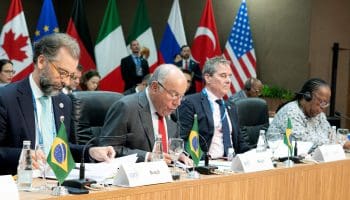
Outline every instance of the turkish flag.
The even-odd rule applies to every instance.
[[[203,11],[201,19],[192,44],[192,55],[193,59],[200,63],[200,67],[202,68],[206,60],[213,57],[222,55],[221,49],[218,37],[216,25],[212,5],[212,0],[207,0],[205,7]]]
[[[12,0],[10,6],[9,11],[6,18],[0,37],[0,59],[10,59],[13,63],[14,69],[16,73],[12,81],[20,80],[27,76],[33,69],[33,65],[32,61],[33,57],[33,53],[30,39],[25,18],[21,2],[20,0]]]
[[[84,67],[84,71],[87,71],[91,69],[96,69],[96,65],[94,61],[94,57],[93,48],[89,31],[87,23],[86,16],[84,8],[84,1],[80,0],[75,0],[73,5],[73,9],[72,14],[69,20],[69,21],[66,33],[76,39],[79,45],[81,53],[79,63]]]

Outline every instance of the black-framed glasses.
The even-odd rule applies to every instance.
[[[72,80],[74,80],[76,78],[75,73],[69,73],[68,71],[61,68],[55,65],[53,62],[49,61],[48,61],[54,68],[59,74],[61,78],[61,79],[68,78],[68,77]]]
[[[171,96],[172,100],[177,100],[181,99],[180,100],[182,99],[184,95],[179,94],[178,92],[169,90],[164,87],[159,81],[157,81],[158,85],[159,85]]]

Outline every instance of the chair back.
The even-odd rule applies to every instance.
[[[107,112],[109,108],[112,104],[120,99],[123,95],[119,93],[114,92],[102,91],[78,91],[68,95],[72,101],[72,130],[76,137],[76,144],[84,144],[93,137],[98,136],[100,132],[101,127],[103,126],[105,117]]]

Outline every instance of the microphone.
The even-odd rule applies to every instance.
[[[208,150],[209,152],[209,147],[207,143],[205,138],[201,135],[198,132],[199,139],[201,139],[205,145],[206,149],[204,151],[203,149],[204,157],[204,166],[199,166],[195,167],[195,170],[199,172],[201,174],[207,174],[205,175],[213,174],[213,171],[219,167],[215,166],[210,166],[209,163],[209,157]],[[176,110],[176,114],[174,113],[173,112],[170,116],[173,121],[177,123],[177,128],[179,133],[182,128],[181,123],[178,119],[179,113],[177,108]]]
[[[77,188],[78,190],[85,191],[85,186],[89,186],[94,183],[96,183],[96,181],[88,178],[85,178],[85,152],[87,148],[88,147],[89,147],[91,143],[97,139],[104,139],[102,138],[109,139],[121,139],[119,138],[126,140],[128,135],[131,133],[127,133],[129,134],[118,136],[102,136],[96,137],[98,136],[93,137],[84,145],[82,154],[80,166],[79,171],[79,179],[77,179],[67,180],[62,183],[62,186],[67,186],[73,188]]]
[[[337,111],[334,112],[336,113],[334,113],[336,117],[346,119],[344,120],[349,120],[350,122],[350,117],[347,116],[342,114],[343,113],[341,113]]]

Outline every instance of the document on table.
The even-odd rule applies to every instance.
[[[136,163],[137,158],[137,154],[132,155],[116,158],[109,162],[93,163],[85,163],[85,178],[89,178],[95,180],[99,183],[107,183],[107,184],[112,182],[115,175],[117,174],[122,163]],[[74,179],[78,179],[79,177],[79,171],[80,163],[76,163],[76,168],[72,170],[66,179],[67,180]],[[55,179],[55,176],[51,170],[49,171],[46,177]]]

